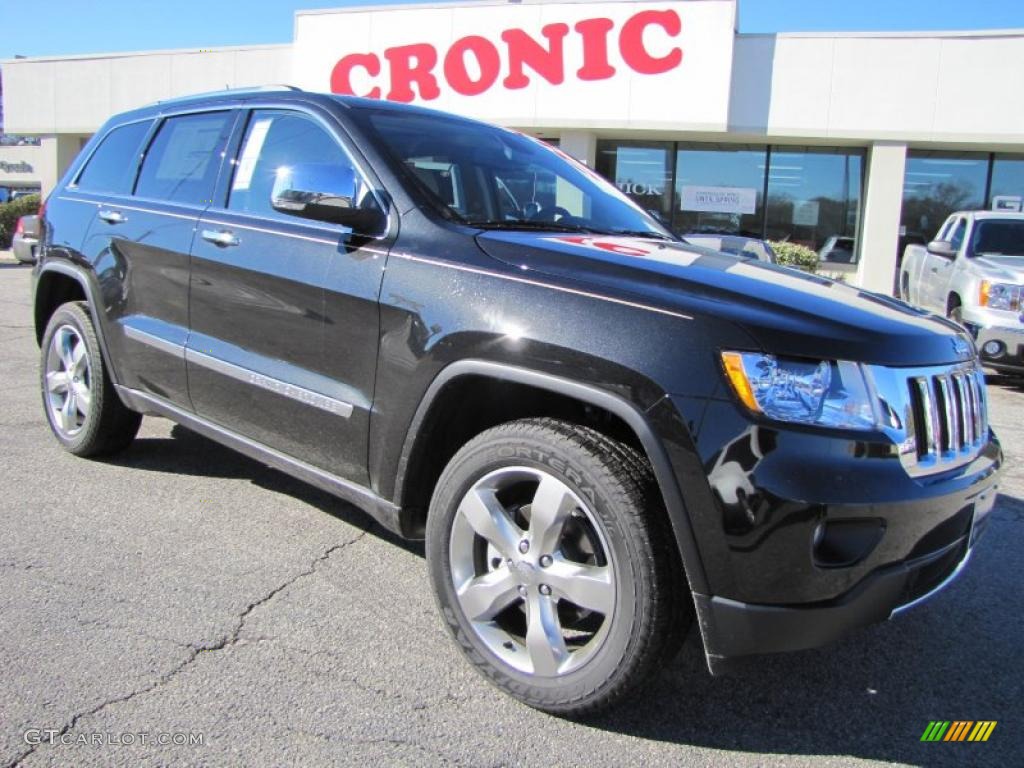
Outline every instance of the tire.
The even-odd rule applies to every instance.
[[[901,275],[900,288],[900,298],[905,302],[909,304],[910,303],[909,276],[906,272]]]
[[[137,434],[142,416],[126,408],[118,396],[108,375],[87,304],[83,302],[70,302],[58,307],[48,322],[41,348],[40,385],[45,415],[53,434],[65,449],[78,456],[87,457],[110,454],[126,448]]]
[[[963,315],[962,306],[959,301],[954,301],[950,306],[947,313],[947,317],[955,322],[959,325],[963,326]]]
[[[428,514],[426,541],[428,567],[443,620],[468,660],[497,687],[533,708],[568,717],[586,717],[612,706],[635,691],[650,675],[677,652],[693,617],[692,600],[658,488],[648,462],[631,448],[592,429],[551,419],[530,419],[499,425],[475,437],[453,457],[438,481]]]

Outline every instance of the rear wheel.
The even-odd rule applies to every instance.
[[[590,429],[546,418],[508,423],[484,432],[457,453],[439,479],[428,518],[426,554],[437,597],[446,623],[468,659],[497,686],[531,706],[554,713],[579,716],[606,708],[634,690],[678,645],[693,610],[658,492],[646,461],[632,449]]]
[[[40,382],[44,408],[51,430],[65,449],[79,456],[95,456],[123,449],[135,438],[142,416],[126,408],[118,397],[107,373],[98,341],[87,306],[84,302],[70,302],[59,307],[51,317],[44,335],[41,350]]]

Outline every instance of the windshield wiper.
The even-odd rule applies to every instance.
[[[619,236],[655,239],[664,241],[679,242],[678,239],[672,236],[654,231],[646,230],[630,230],[617,229],[613,230],[592,230],[601,234]]]
[[[464,222],[468,226],[489,230],[527,230],[584,233],[597,233],[598,231],[591,228],[579,225],[561,224],[557,222],[522,220],[511,220],[499,221],[495,220],[475,221],[471,220]]]

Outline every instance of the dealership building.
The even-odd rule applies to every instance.
[[[907,243],[927,241],[951,210],[999,207],[1019,211],[1024,200],[1024,104],[1017,81],[1024,70],[1024,30],[943,33],[739,34],[737,0],[678,0],[667,2],[533,2],[527,0],[356,8],[296,13],[292,44],[17,59],[2,62],[5,132],[40,138],[39,145],[0,146],[0,185],[40,186],[46,194],[92,134],[115,112],[195,92],[286,83],[306,89],[408,101],[506,125],[551,141],[596,170],[679,232],[731,232],[804,244],[822,252],[831,270],[868,289],[890,291],[898,254]]]

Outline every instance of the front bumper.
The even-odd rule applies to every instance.
[[[701,465],[688,467],[686,452],[674,454],[675,469],[689,492],[687,503],[709,588],[693,592],[709,666],[716,674],[748,656],[818,647],[912,607],[941,589],[963,568],[988,519],[996,497],[1003,456],[998,442],[992,434],[970,462],[945,472],[911,478],[892,447],[851,434],[827,433],[821,430],[752,425],[731,402],[708,401],[695,446]],[[703,472],[707,484],[697,482],[697,472]]]
[[[921,604],[940,592],[957,578],[969,562],[975,543],[984,531],[996,495],[994,485],[991,491],[975,503],[971,515],[971,524],[965,533],[939,549],[880,569],[840,598],[822,603],[796,606],[763,605],[744,603],[719,597],[697,596],[696,605],[702,626],[711,630],[704,635],[711,641],[706,648],[709,666],[714,674],[726,672],[741,658],[753,655],[803,650],[818,647],[838,640],[857,629],[884,621]]]
[[[965,309],[963,316],[964,325],[974,337],[983,364],[997,370],[1011,372],[1024,372],[1024,322],[1018,313],[977,309]],[[996,346],[994,350],[986,351],[986,346]]]

